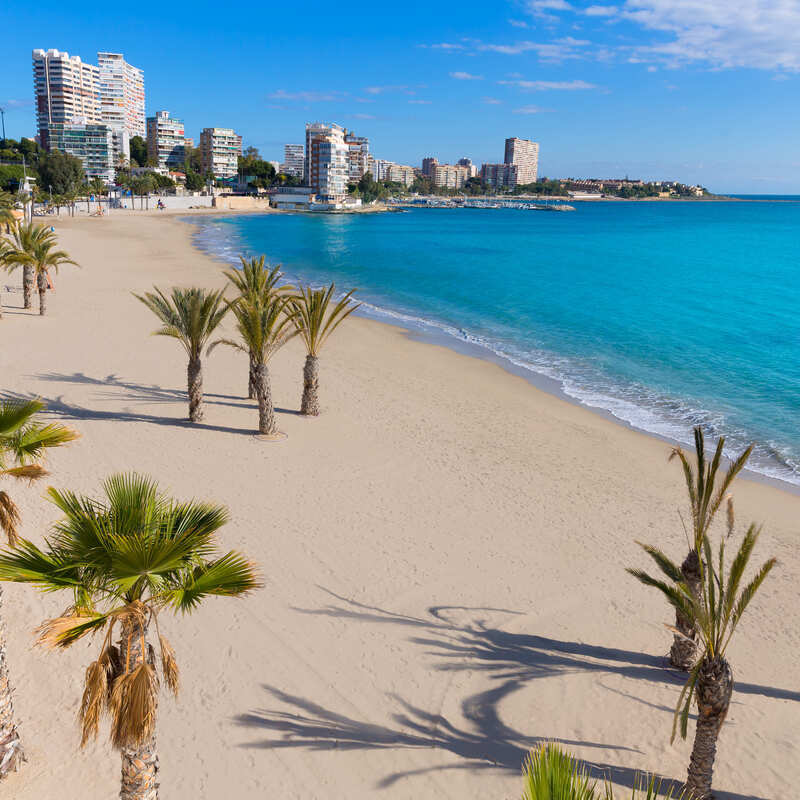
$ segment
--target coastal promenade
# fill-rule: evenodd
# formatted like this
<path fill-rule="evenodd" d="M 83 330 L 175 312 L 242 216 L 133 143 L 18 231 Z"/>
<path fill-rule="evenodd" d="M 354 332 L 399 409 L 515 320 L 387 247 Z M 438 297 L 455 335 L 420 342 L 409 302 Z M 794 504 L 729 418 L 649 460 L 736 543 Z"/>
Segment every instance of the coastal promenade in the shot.
<path fill-rule="evenodd" d="M 225 503 L 232 513 L 221 544 L 250 554 L 263 572 L 265 587 L 247 599 L 209 602 L 201 614 L 172 619 L 164 628 L 184 668 L 181 698 L 162 696 L 158 728 L 164 798 L 346 798 L 507 800 L 521 795 L 520 766 L 528 749 L 541 739 L 555 739 L 627 788 L 641 769 L 682 780 L 692 740 L 669 745 L 670 723 L 682 680 L 664 667 L 670 615 L 662 601 L 625 574 L 624 567 L 644 562 L 635 539 L 657 543 L 677 558 L 687 548 L 678 512 L 684 512 L 685 488 L 679 466 L 667 463 L 670 446 L 543 392 L 497 365 L 409 339 L 401 329 L 361 318 L 341 327 L 322 358 L 322 416 L 311 421 L 298 416 L 304 351 L 295 340 L 269 364 L 283 442 L 265 442 L 254 437 L 254 404 L 246 400 L 246 359 L 219 347 L 205 362 L 206 419 L 191 428 L 185 421 L 185 362 L 180 349 L 150 334 L 154 319 L 130 293 L 177 285 L 223 286 L 222 265 L 192 247 L 189 227 L 171 213 L 133 213 L 102 218 L 54 218 L 60 245 L 81 265 L 58 274 L 45 318 L 21 310 L 21 292 L 3 293 L 4 392 L 44 398 L 53 417 L 78 429 L 81 440 L 51 455 L 52 485 L 95 494 L 104 475 L 129 468 L 152 474 L 171 494 Z M 719 800 L 791 798 L 800 754 L 800 693 L 797 682 L 800 496 L 741 478 L 734 488 L 738 520 L 764 522 L 760 554 L 777 556 L 779 565 L 752 605 L 730 652 L 737 685 L 721 741 L 714 782 Z M 18 800 L 64 797 L 105 800 L 118 779 L 119 761 L 103 736 L 80 752 L 76 710 L 92 642 L 55 654 L 32 648 L 34 625 L 63 611 L 64 598 L 6 584 L 4 606 L 15 701 L 29 762 L 4 783 L 5 794 Z M 56 515 L 39 486 L 19 488 L 23 535 L 39 542 Z"/>

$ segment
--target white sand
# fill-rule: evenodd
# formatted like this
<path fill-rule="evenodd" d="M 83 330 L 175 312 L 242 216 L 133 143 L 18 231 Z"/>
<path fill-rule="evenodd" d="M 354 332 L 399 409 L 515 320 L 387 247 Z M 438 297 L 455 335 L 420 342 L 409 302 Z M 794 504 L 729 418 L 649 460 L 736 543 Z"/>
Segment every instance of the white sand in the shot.
<path fill-rule="evenodd" d="M 677 511 L 686 506 L 680 469 L 666 462 L 669 446 L 541 392 L 492 364 L 409 340 L 399 329 L 356 318 L 339 330 L 322 357 L 323 417 L 309 421 L 298 416 L 303 352 L 295 341 L 273 359 L 273 392 L 287 441 L 267 444 L 253 437 L 257 411 L 243 396 L 246 362 L 235 352 L 219 349 L 205 362 L 206 421 L 192 430 L 185 423 L 185 357 L 176 343 L 149 335 L 155 320 L 129 293 L 158 285 L 220 284 L 220 265 L 190 247 L 188 226 L 162 215 L 57 221 L 63 245 L 84 267 L 61 271 L 45 319 L 8 307 L 2 323 L 4 390 L 47 399 L 55 413 L 81 431 L 81 441 L 52 455 L 50 483 L 92 493 L 112 471 L 135 469 L 154 475 L 178 497 L 197 496 L 228 504 L 234 521 L 223 531 L 223 545 L 243 549 L 262 566 L 267 587 L 245 600 L 212 599 L 196 615 L 164 621 L 184 672 L 180 701 L 163 696 L 158 727 L 163 798 L 517 798 L 522 755 L 541 737 L 561 740 L 580 756 L 611 769 L 619 785 L 630 785 L 634 770 L 654 770 L 682 780 L 692 741 L 668 744 L 679 678 L 662 667 L 671 615 L 661 600 L 625 574 L 624 566 L 647 563 L 633 540 L 653 541 L 679 559 L 687 549 Z M 800 762 L 797 596 L 800 574 L 797 541 L 800 497 L 741 479 L 735 490 L 739 520 L 766 523 L 755 557 L 778 556 L 780 565 L 754 602 L 729 652 L 738 686 L 721 739 L 715 775 L 719 798 L 790 798 Z M 60 797 L 92 800 L 117 796 L 120 760 L 104 739 L 79 752 L 76 713 L 84 670 L 99 645 L 87 641 L 62 654 L 32 649 L 32 628 L 67 605 L 70 599 L 7 583 L 4 588 L 9 660 L 28 763 L 1 788 L 4 796 L 24 800 Z M 38 541 L 55 515 L 40 486 L 13 488 L 24 507 L 24 534 Z M 21 306 L 21 294 L 4 294 L 5 302 Z"/>

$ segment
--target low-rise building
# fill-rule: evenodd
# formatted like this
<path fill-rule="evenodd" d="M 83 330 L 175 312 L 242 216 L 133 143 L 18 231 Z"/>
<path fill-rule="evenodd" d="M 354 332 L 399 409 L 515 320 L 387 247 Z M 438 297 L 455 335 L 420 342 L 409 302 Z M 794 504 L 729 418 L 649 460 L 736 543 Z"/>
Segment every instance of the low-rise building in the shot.
<path fill-rule="evenodd" d="M 272 206 L 279 209 L 288 210 L 309 210 L 312 204 L 315 200 L 315 194 L 313 189 L 308 187 L 277 187 L 270 191 L 270 201 Z"/>
<path fill-rule="evenodd" d="M 203 172 L 210 171 L 216 179 L 230 179 L 236 177 L 238 170 L 238 160 L 242 153 L 242 138 L 229 128 L 204 128 L 200 136 L 200 146 L 201 168 Z"/>
<path fill-rule="evenodd" d="M 157 111 L 155 115 L 147 118 L 147 150 L 148 160 L 156 166 L 164 168 L 175 168 L 185 163 L 186 154 L 186 141 L 183 121 L 170 116 L 169 111 Z"/>

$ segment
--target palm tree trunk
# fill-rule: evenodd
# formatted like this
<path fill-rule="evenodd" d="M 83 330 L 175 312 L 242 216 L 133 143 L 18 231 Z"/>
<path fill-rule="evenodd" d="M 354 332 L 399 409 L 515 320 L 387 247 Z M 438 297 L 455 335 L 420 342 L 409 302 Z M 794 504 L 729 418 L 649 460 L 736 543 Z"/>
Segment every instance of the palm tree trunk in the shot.
<path fill-rule="evenodd" d="M 39 297 L 39 315 L 46 315 L 46 294 L 48 286 L 46 273 L 40 272 L 37 276 L 37 285 Z"/>
<path fill-rule="evenodd" d="M 120 800 L 158 800 L 159 792 L 158 774 L 159 766 L 155 733 L 149 739 L 139 745 L 121 748 L 121 777 Z M 142 643 L 148 631 L 140 616 L 130 614 L 122 618 L 122 634 L 119 641 L 120 663 L 128 666 L 129 672 L 146 658 L 152 663 L 152 648 L 147 652 L 143 651 Z"/>
<path fill-rule="evenodd" d="M 268 369 L 266 364 L 255 364 L 254 373 L 256 395 L 259 411 L 259 433 L 269 435 L 276 433 L 277 429 L 272 398 Z"/>
<path fill-rule="evenodd" d="M 32 306 L 32 294 L 34 282 L 34 269 L 32 265 L 26 264 L 23 267 L 23 292 L 24 308 L 29 310 Z"/>
<path fill-rule="evenodd" d="M 256 360 L 254 355 L 251 351 L 249 358 L 248 392 L 248 399 L 253 399 L 257 397 L 256 388 L 256 380 L 255 376 Z"/>
<path fill-rule="evenodd" d="M 16 727 L 13 708 L 12 692 L 9 680 L 6 660 L 5 637 L 5 630 L 0 618 L 0 779 L 12 772 L 17 771 L 21 762 L 25 760 L 20 738 Z M 2 589 L 0 589 L 0 602 L 2 599 Z"/>
<path fill-rule="evenodd" d="M 695 739 L 691 755 L 686 788 L 689 795 L 694 800 L 710 800 L 712 796 L 712 781 L 717 739 L 729 707 L 733 686 L 733 679 L 731 667 L 724 658 L 706 659 L 701 664 L 697 682 L 697 693 L 698 715 Z"/>
<path fill-rule="evenodd" d="M 696 633 L 692 622 L 681 611 L 676 611 L 676 619 L 675 626 L 681 635 L 675 634 L 669 657 L 671 665 L 684 671 L 689 671 L 693 667 L 696 655 Z M 700 561 L 697 551 L 693 549 L 689 553 L 681 566 L 681 570 L 685 580 L 693 596 L 699 597 L 701 589 L 701 582 Z"/>
<path fill-rule="evenodd" d="M 304 415 L 318 416 L 320 411 L 318 391 L 319 387 L 319 360 L 317 356 L 313 356 L 309 354 L 306 358 L 303 372 L 304 382 L 304 386 L 300 412 Z"/>
<path fill-rule="evenodd" d="M 187 373 L 189 402 L 189 418 L 190 422 L 197 422 L 203 420 L 203 410 L 202 371 L 202 363 L 199 357 L 189 358 Z"/>

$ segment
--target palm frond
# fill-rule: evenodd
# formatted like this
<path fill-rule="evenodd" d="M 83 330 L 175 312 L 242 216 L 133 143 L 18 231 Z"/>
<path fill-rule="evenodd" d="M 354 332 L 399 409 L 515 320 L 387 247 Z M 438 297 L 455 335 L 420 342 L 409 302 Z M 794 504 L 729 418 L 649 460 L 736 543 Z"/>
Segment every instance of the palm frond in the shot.
<path fill-rule="evenodd" d="M 171 593 L 170 601 L 175 608 L 185 612 L 193 610 L 203 598 L 213 595 L 224 596 L 232 596 L 243 595 L 261 586 L 253 564 L 241 554 L 231 551 L 216 560 L 197 567 L 184 577 L 183 581 Z"/>

